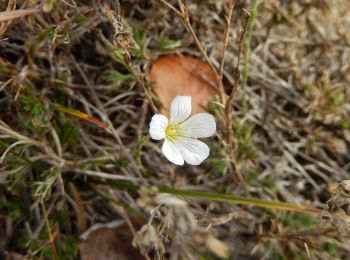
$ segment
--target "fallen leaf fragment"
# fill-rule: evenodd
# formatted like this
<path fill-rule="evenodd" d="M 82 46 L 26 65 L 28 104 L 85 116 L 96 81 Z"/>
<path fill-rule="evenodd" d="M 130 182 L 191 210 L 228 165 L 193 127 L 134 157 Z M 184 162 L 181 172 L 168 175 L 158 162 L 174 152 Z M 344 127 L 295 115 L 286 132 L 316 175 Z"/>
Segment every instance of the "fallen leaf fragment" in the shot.
<path fill-rule="evenodd" d="M 152 90 L 161 100 L 164 106 L 161 110 L 161 112 L 169 111 L 171 102 L 177 95 L 192 96 L 192 114 L 194 114 L 205 111 L 209 101 L 211 101 L 217 93 L 215 89 L 217 86 L 217 81 L 214 73 L 211 69 L 209 65 L 191 56 L 166 55 L 161 57 L 155 61 L 150 70 L 149 74 L 152 85 Z"/>
<path fill-rule="evenodd" d="M 80 259 L 85 260 L 116 260 L 114 259 L 122 260 L 126 260 L 130 259 L 137 260 L 145 259 L 139 252 L 139 249 L 132 246 L 133 235 L 129 229 L 128 226 L 124 220 L 117 220 L 106 224 L 95 224 L 80 236 L 81 241 L 79 244 Z M 138 219 L 131 219 L 132 222 L 136 229 L 140 228 L 143 223 Z"/>

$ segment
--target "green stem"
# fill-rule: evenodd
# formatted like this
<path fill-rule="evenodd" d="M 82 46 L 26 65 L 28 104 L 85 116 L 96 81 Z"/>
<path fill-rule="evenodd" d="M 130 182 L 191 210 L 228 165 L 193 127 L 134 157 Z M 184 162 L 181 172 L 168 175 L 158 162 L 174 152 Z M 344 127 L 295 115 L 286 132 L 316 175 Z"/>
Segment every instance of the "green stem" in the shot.
<path fill-rule="evenodd" d="M 57 260 L 59 259 L 58 254 L 55 243 L 55 240 L 53 234 L 52 235 L 50 224 L 48 219 L 48 215 L 43 201 L 40 202 L 42 209 L 44 218 L 48 233 L 50 241 L 49 241 L 51 245 L 53 253 L 53 256 L 55 260 L 57 259 Z"/>
<path fill-rule="evenodd" d="M 245 205 L 249 205 L 257 207 L 287 211 L 300 212 L 317 216 L 321 215 L 326 217 L 330 217 L 330 214 L 321 209 L 313 208 L 303 205 L 298 205 L 277 201 L 273 201 L 256 198 L 250 198 L 232 195 L 230 194 L 224 194 L 207 192 L 182 190 L 178 189 L 163 187 L 158 187 L 158 193 L 165 193 L 185 197 L 195 199 L 200 199 L 212 201 L 216 201 L 225 202 L 233 204 Z M 113 181 L 108 181 L 106 182 L 99 182 L 99 183 L 117 187 L 123 189 L 132 190 L 136 191 L 140 189 L 142 185 L 138 185 Z"/>
<path fill-rule="evenodd" d="M 316 215 L 321 215 L 324 211 L 316 208 L 312 208 L 302 205 L 298 205 L 277 201 L 272 201 L 255 198 L 251 198 L 238 196 L 228 194 L 208 193 L 210 192 L 191 191 L 181 190 L 169 188 L 159 188 L 159 193 L 167 193 L 180 196 L 192 198 L 209 200 L 225 202 L 231 203 L 233 204 L 248 205 L 265 208 L 275 209 L 287 211 L 302 212 L 309 214 Z"/>

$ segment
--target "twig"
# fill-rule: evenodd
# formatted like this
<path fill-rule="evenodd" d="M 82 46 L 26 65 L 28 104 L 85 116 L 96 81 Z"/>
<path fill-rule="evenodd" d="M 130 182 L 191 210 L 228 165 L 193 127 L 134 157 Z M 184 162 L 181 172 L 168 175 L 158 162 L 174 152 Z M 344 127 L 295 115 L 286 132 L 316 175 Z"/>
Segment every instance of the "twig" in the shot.
<path fill-rule="evenodd" d="M 181 15 L 182 20 L 187 28 L 190 32 L 198 48 L 204 57 L 206 61 L 211 68 L 215 75 L 215 76 L 219 83 L 220 77 L 217 71 L 217 70 L 211 61 L 206 52 L 206 51 L 199 40 L 190 22 L 188 10 L 187 6 L 186 1 L 182 0 L 178 0 L 178 3 L 182 12 L 182 17 Z"/>
<path fill-rule="evenodd" d="M 72 171 L 77 173 L 82 174 L 93 177 L 97 177 L 105 179 L 114 180 L 119 180 L 128 181 L 139 182 L 143 181 L 140 179 L 135 177 L 131 177 L 120 175 L 102 172 L 87 170 L 82 170 L 75 168 L 69 168 L 69 171 Z"/>
<path fill-rule="evenodd" d="M 165 5 L 177 14 L 185 26 L 191 34 L 194 40 L 197 47 L 205 59 L 208 64 L 215 75 L 215 76 L 219 83 L 220 78 L 216 68 L 215 67 L 208 56 L 204 48 L 198 38 L 190 22 L 188 10 L 187 6 L 186 1 L 180 0 L 178 0 L 178 4 L 180 9 L 180 11 L 176 8 L 164 0 L 156 0 Z"/>
<path fill-rule="evenodd" d="M 237 62 L 235 68 L 235 81 L 232 87 L 231 92 L 229 96 L 225 105 L 224 116 L 225 117 L 226 129 L 227 137 L 228 137 L 230 157 L 233 158 L 235 157 L 235 148 L 234 150 L 235 145 L 232 133 L 232 123 L 231 110 L 232 104 L 236 95 L 239 84 L 240 78 L 240 67 L 239 69 L 241 55 L 243 51 L 244 45 L 244 40 L 247 29 L 249 22 L 250 17 L 250 13 L 244 9 L 246 14 L 246 17 L 243 29 L 240 34 L 239 47 Z M 238 178 L 241 183 L 246 187 L 246 183 L 243 177 L 240 173 L 236 167 L 235 171 Z M 232 162 L 232 166 L 235 167 L 234 162 Z"/>
<path fill-rule="evenodd" d="M 227 47 L 230 35 L 231 21 L 233 10 L 235 5 L 233 3 L 229 5 L 229 15 L 224 17 L 225 21 L 225 26 L 224 41 L 220 56 L 220 60 L 221 60 L 220 64 L 219 73 L 219 91 L 221 103 L 225 106 L 226 104 L 226 97 L 223 82 L 223 78 L 225 59 L 225 54 Z"/>
<path fill-rule="evenodd" d="M 230 156 L 230 161 L 236 175 L 239 181 L 243 184 L 247 192 L 246 183 L 243 177 L 235 166 L 235 164 L 233 160 L 234 156 L 234 148 L 235 146 L 232 133 L 232 129 L 231 106 L 234 98 L 233 89 L 238 89 L 240 71 L 239 69 L 240 57 L 243 50 L 243 40 L 246 29 L 246 25 L 248 24 L 249 16 L 246 20 L 246 24 L 241 34 L 239 45 L 239 49 L 237 63 L 235 69 L 236 78 L 233 87 L 231 91 L 231 95 L 227 98 L 225 92 L 223 82 L 223 78 L 225 59 L 225 54 L 230 36 L 231 20 L 234 7 L 233 3 L 229 5 L 229 15 L 225 17 L 225 33 L 223 47 L 221 51 L 221 59 L 219 73 L 219 91 L 221 103 L 224 105 L 224 117 L 226 128 L 226 134 L 229 142 L 228 148 Z"/>
<path fill-rule="evenodd" d="M 179 17 L 183 18 L 183 14 L 180 12 L 173 6 L 166 1 L 164 0 L 157 0 L 160 2 L 167 6 L 167 7 L 176 13 Z"/>
<path fill-rule="evenodd" d="M 16 0 L 9 0 L 7 6 L 7 8 L 5 12 L 1 12 L 0 15 L 0 21 L 5 21 L 0 24 L 0 37 L 1 39 L 10 25 L 11 23 L 11 21 L 6 21 L 9 20 L 9 16 L 10 18 L 12 13 L 13 15 L 13 10 L 15 10 L 16 6 Z"/>

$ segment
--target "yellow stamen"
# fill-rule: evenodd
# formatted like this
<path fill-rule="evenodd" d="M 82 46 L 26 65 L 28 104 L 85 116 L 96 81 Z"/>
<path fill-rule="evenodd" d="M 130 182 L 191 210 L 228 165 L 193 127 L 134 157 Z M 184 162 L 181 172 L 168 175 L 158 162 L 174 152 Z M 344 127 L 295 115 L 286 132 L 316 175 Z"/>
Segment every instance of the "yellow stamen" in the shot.
<path fill-rule="evenodd" d="M 165 130 L 166 138 L 171 141 L 174 141 L 179 135 L 180 126 L 176 124 L 169 124 L 166 128 Z"/>

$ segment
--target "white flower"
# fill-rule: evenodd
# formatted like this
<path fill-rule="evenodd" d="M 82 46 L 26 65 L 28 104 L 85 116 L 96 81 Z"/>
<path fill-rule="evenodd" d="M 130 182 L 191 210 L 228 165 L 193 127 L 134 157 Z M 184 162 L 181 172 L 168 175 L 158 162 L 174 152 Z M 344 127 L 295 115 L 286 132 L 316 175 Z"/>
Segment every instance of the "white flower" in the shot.
<path fill-rule="evenodd" d="M 194 165 L 198 165 L 204 161 L 209 155 L 209 147 L 204 143 L 196 139 L 208 137 L 214 134 L 216 130 L 216 124 L 213 116 L 207 113 L 199 113 L 190 117 L 191 111 L 191 96 L 178 96 L 171 102 L 170 115 L 170 121 L 163 114 L 157 114 L 153 116 L 150 125 L 150 135 L 152 139 L 158 140 L 165 139 L 162 148 L 162 152 L 168 160 L 178 165 L 183 165 L 184 161 L 189 164 Z"/>

